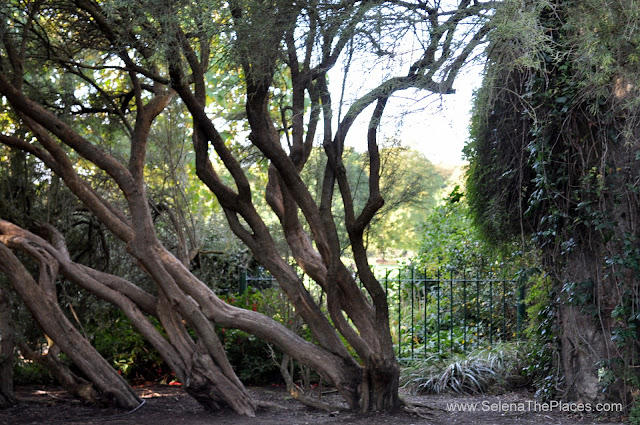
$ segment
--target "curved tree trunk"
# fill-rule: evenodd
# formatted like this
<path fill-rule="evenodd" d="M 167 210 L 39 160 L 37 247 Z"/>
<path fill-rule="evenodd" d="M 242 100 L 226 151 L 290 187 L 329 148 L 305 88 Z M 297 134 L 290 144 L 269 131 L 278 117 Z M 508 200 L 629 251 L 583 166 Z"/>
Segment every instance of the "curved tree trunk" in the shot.
<path fill-rule="evenodd" d="M 207 286 L 192 275 L 177 258 L 160 246 L 151 251 L 143 250 L 144 263 L 155 270 L 168 270 L 167 273 L 150 273 L 158 279 L 167 281 L 167 288 L 174 291 L 172 300 L 162 291 L 157 300 L 125 280 L 75 264 L 70 259 L 60 235 L 54 232 L 55 248 L 40 237 L 0 219 L 0 241 L 15 249 L 20 249 L 42 264 L 46 263 L 48 274 L 41 281 L 50 282 L 59 265 L 62 276 L 119 307 L 147 340 L 151 342 L 185 386 L 185 390 L 208 409 L 218 409 L 227 405 L 237 412 L 251 416 L 255 414 L 255 404 L 229 364 L 210 321 L 229 327 L 235 327 L 254 334 L 278 346 L 283 350 L 316 370 L 328 381 L 333 383 L 355 409 L 358 405 L 360 385 L 362 381 L 361 368 L 348 356 L 340 358 L 303 339 L 272 319 L 266 318 L 259 313 L 231 306 L 217 298 Z M 84 388 L 84 383 L 63 370 L 56 374 L 72 393 L 78 395 L 89 394 Z M 170 340 L 165 340 L 143 315 L 141 309 L 146 313 L 158 316 Z M 182 317 L 199 332 L 206 336 L 195 343 L 187 331 Z M 43 328 L 60 347 L 65 346 L 58 333 L 44 324 Z M 60 310 L 55 303 L 51 303 L 47 315 L 53 315 L 52 310 Z M 35 301 L 45 295 L 33 292 L 30 297 Z M 54 366 L 53 360 L 43 357 L 42 361 Z M 182 285 L 184 292 L 174 286 L 177 282 Z M 74 330 L 72 338 L 80 336 Z M 88 397 L 89 401 L 100 397 Z M 43 287 L 51 288 L 48 283 Z M 35 291 L 41 288 L 29 288 Z"/>
<path fill-rule="evenodd" d="M 57 360 L 58 346 L 76 363 L 78 356 L 74 353 L 78 350 L 88 363 L 99 362 L 98 355 L 68 321 L 63 324 L 70 329 L 62 336 L 55 321 L 40 323 L 47 316 L 66 320 L 59 309 L 52 284 L 59 266 L 64 277 L 119 307 L 148 341 L 154 346 L 172 369 L 186 390 L 206 408 L 215 410 L 228 405 L 240 414 L 255 416 L 255 404 L 233 372 L 212 327 L 208 329 L 209 335 L 201 340 L 213 340 L 217 350 L 218 361 L 214 360 L 202 342 L 195 343 L 184 325 L 183 319 L 162 293 L 158 300 L 123 279 L 90 269 L 71 262 L 60 234 L 53 233 L 57 248 L 35 235 L 0 219 L 0 241 L 13 248 L 23 250 L 42 266 L 39 281 L 44 285 L 38 286 L 17 260 L 2 244 L 7 261 L 3 270 L 13 281 L 22 280 L 23 284 L 15 288 L 21 297 L 29 297 L 26 303 L 45 332 L 55 343 L 47 356 L 28 351 L 30 357 L 46 366 L 64 387 L 71 393 L 90 402 L 108 404 L 111 400 L 101 397 L 91 384 L 73 374 Z M 136 300 L 145 312 L 159 318 L 169 337 L 169 342 L 164 339 L 132 299 Z M 90 378 L 97 388 L 104 389 L 82 367 L 78 365 Z M 114 374 L 129 388 L 110 365 L 106 370 Z M 116 398 L 115 403 L 121 407 L 131 407 Z M 42 288 L 48 289 L 46 294 L 38 292 Z"/>
<path fill-rule="evenodd" d="M 20 352 L 25 358 L 38 363 L 46 368 L 64 389 L 71 394 L 81 400 L 87 401 L 94 404 L 105 404 L 100 402 L 101 396 L 92 383 L 78 376 L 69 369 L 59 358 L 60 352 L 59 347 L 52 342 L 48 347 L 47 353 L 43 355 L 32 350 L 25 344 L 20 344 Z"/>
<path fill-rule="evenodd" d="M 288 355 L 309 366 L 337 388 L 352 410 L 389 410 L 398 407 L 398 370 L 389 329 L 387 301 L 381 286 L 370 271 L 361 235 L 384 202 L 380 193 L 380 165 L 376 135 L 388 97 L 400 90 L 412 88 L 447 94 L 459 69 L 485 37 L 489 27 L 483 27 L 458 49 L 451 48 L 458 23 L 492 8 L 491 3 L 464 1 L 441 21 L 439 8 L 427 11 L 431 19 L 420 21 L 430 25 L 428 45 L 415 63 L 405 65 L 406 75 L 387 79 L 354 102 L 334 133 L 334 118 L 326 75 L 356 35 L 383 4 L 375 2 L 282 5 L 279 9 L 259 2 L 230 1 L 220 13 L 224 23 L 209 15 L 212 25 L 221 25 L 232 33 L 233 51 L 240 52 L 237 65 L 244 72 L 238 73 L 253 144 L 270 166 L 266 197 L 280 224 L 297 264 L 326 292 L 329 315 L 317 304 L 289 261 L 281 256 L 272 231 L 258 211 L 254 192 L 243 162 L 215 128 L 208 103 L 206 74 L 211 66 L 212 48 L 225 46 L 206 29 L 188 28 L 192 21 L 174 10 L 171 2 L 160 2 L 162 7 L 137 9 L 139 4 L 103 11 L 101 1 L 77 0 L 70 9 L 50 6 L 63 22 L 74 22 L 73 49 L 61 42 L 39 44 L 28 29 L 39 17 L 38 2 L 9 14 L 19 23 L 2 41 L 7 64 L 0 73 L 0 91 L 16 118 L 14 136 L 0 134 L 1 143 L 33 155 L 62 179 L 75 196 L 120 240 L 157 288 L 157 299 L 121 280 L 74 264 L 60 251 L 28 252 L 41 266 L 40 276 L 51 280 L 59 265 L 64 276 L 121 308 L 170 365 L 188 392 L 208 409 L 229 406 L 239 413 L 253 416 L 256 406 L 233 370 L 215 333 L 215 324 L 244 330 L 276 345 Z M 180 247 L 176 258 L 159 241 L 150 210 L 145 178 L 150 169 L 146 160 L 151 127 L 177 93 L 193 119 L 193 144 L 196 155 L 196 173 L 221 204 L 231 229 L 273 275 L 313 334 L 314 342 L 306 341 L 273 319 L 226 304 L 188 270 L 188 257 L 178 219 L 173 221 Z M 0 264 L 45 331 L 103 393 L 110 387 L 121 406 L 137 403 L 124 383 L 113 379 L 107 365 L 67 321 L 54 300 L 54 287 L 40 288 L 7 248 L 0 244 L 1 257 L 12 261 Z M 22 91 L 26 65 L 30 65 L 32 56 L 51 59 L 51 69 L 76 75 L 83 86 L 96 90 L 96 106 L 65 105 L 64 116 L 47 102 L 37 102 Z M 361 212 L 355 207 L 341 158 L 347 133 L 359 115 L 375 102 L 367 136 L 370 158 L 369 199 Z M 128 157 L 119 149 L 118 158 L 70 123 L 66 114 L 80 106 L 80 117 L 98 112 L 101 122 L 118 121 L 130 143 Z M 323 144 L 328 161 L 319 200 L 314 198 L 300 175 L 310 155 L 322 112 Z M 346 227 L 365 292 L 340 261 L 342 250 L 331 206 L 336 187 L 340 189 Z M 288 151 L 272 118 L 275 71 L 290 76 L 293 84 L 291 106 L 282 107 Z M 69 150 L 108 179 L 112 192 L 107 200 L 78 173 Z M 83 49 L 96 47 L 108 65 L 84 64 Z M 233 182 L 219 175 L 210 159 L 210 144 Z M 151 327 L 142 312 L 157 316 L 167 333 L 166 339 Z M 103 84 L 102 71 L 111 73 L 117 84 Z M 121 25 L 133 16 L 140 20 L 133 28 Z M 344 341 L 357 352 L 362 367 L 348 351 Z M 157 53 L 149 48 L 160 40 L 167 41 Z M 89 46 L 82 43 L 88 33 L 98 40 Z M 76 97 L 77 87 L 64 95 L 82 104 Z M 301 21 L 308 33 L 298 38 Z M 306 125 L 307 100 L 312 105 Z M 292 128 L 285 122 L 290 108 Z"/>
<path fill-rule="evenodd" d="M 76 329 L 63 314 L 58 305 L 55 293 L 55 280 L 57 265 L 46 256 L 41 254 L 39 282 L 36 282 L 26 269 L 9 249 L 4 244 L 0 244 L 0 269 L 9 279 L 12 283 L 14 288 L 43 330 L 94 384 L 99 393 L 98 400 L 89 400 L 107 404 L 113 404 L 125 409 L 131 409 L 136 407 L 140 404 L 140 400 L 123 378 L 108 364 Z"/>

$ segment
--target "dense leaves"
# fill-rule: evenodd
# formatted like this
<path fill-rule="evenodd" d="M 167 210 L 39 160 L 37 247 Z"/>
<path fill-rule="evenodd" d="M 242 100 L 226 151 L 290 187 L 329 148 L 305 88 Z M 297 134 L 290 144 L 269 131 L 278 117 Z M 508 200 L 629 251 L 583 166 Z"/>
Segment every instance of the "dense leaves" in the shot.
<path fill-rule="evenodd" d="M 564 0 L 555 2 L 529 2 L 516 14 L 538 32 L 493 40 L 484 85 L 477 97 L 473 127 L 473 139 L 467 150 L 471 163 L 468 182 L 471 210 L 486 239 L 505 242 L 515 238 L 532 241 L 542 248 L 545 267 L 553 280 L 551 287 L 537 287 L 539 303 L 557 302 L 556 313 L 536 306 L 541 317 L 556 317 L 560 326 L 552 327 L 547 319 L 540 321 L 538 331 L 560 345 L 560 363 L 565 374 L 566 392 L 572 396 L 595 398 L 603 396 L 630 402 L 629 394 L 639 383 L 635 372 L 637 353 L 636 319 L 638 278 L 634 272 L 637 258 L 638 191 L 638 90 L 637 34 L 629 29 L 638 27 L 638 5 L 631 3 Z M 578 355 L 571 351 L 573 346 L 585 346 Z M 515 16 L 507 1 L 504 14 Z M 525 59 L 512 60 L 517 55 Z"/>

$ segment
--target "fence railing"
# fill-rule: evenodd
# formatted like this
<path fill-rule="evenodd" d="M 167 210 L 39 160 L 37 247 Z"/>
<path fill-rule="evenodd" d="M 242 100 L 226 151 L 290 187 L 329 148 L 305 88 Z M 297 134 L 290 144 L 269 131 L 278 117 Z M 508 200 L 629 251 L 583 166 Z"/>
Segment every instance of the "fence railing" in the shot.
<path fill-rule="evenodd" d="M 482 276 L 472 271 L 441 271 L 429 272 L 408 267 L 380 270 L 376 270 L 376 274 L 387 295 L 391 331 L 398 358 L 402 360 L 412 360 L 447 351 L 454 352 L 464 352 L 478 348 L 489 347 L 500 341 L 508 341 L 518 337 L 523 327 L 523 303 L 524 293 L 511 278 L 492 276 Z M 275 279 L 269 275 L 251 276 L 240 273 L 239 291 L 243 291 L 248 286 L 262 286 L 270 281 L 275 285 Z M 321 290 L 308 280 L 304 283 L 312 292 Z"/>
<path fill-rule="evenodd" d="M 518 304 L 523 302 L 518 297 L 516 282 L 511 279 L 481 276 L 470 271 L 427 272 L 409 268 L 404 269 L 388 270 L 380 280 L 384 286 L 389 304 L 392 334 L 399 359 L 414 359 L 445 351 L 464 352 L 478 348 L 487 348 L 500 341 L 506 341 L 518 337 L 522 328 L 522 317 L 518 313 Z"/>

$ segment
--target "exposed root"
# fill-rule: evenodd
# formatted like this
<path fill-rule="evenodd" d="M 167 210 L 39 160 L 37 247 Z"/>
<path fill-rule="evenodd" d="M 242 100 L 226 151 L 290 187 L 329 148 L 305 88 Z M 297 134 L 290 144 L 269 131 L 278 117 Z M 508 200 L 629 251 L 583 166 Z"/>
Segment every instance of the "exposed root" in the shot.
<path fill-rule="evenodd" d="M 427 410 L 423 410 L 423 408 L 417 407 L 411 407 L 405 406 L 401 409 L 404 411 L 417 416 L 423 419 L 430 419 L 433 414 L 431 411 Z"/>
<path fill-rule="evenodd" d="M 289 356 L 285 354 L 282 359 L 282 361 L 279 366 L 289 394 L 296 400 L 310 407 L 325 411 L 332 413 L 342 411 L 349 411 L 349 408 L 342 406 L 331 404 L 320 400 L 314 397 L 306 395 L 303 389 L 294 383 L 290 372 L 287 367 L 290 360 Z"/>
<path fill-rule="evenodd" d="M 279 404 L 267 401 L 260 401 L 256 400 L 255 403 L 258 408 L 265 409 L 285 410 L 289 410 L 289 408 L 285 406 L 279 405 Z"/>
<path fill-rule="evenodd" d="M 350 409 L 346 407 L 332 404 L 324 402 L 318 399 L 304 394 L 298 390 L 296 385 L 292 390 L 288 391 L 294 399 L 308 406 L 331 413 L 338 412 L 348 412 Z"/>
<path fill-rule="evenodd" d="M 430 419 L 429 415 L 433 415 L 433 411 L 447 412 L 447 410 L 441 408 L 418 402 L 411 402 L 401 397 L 400 398 L 401 403 L 402 407 L 402 410 L 409 413 L 414 414 L 421 418 L 426 419 Z"/>

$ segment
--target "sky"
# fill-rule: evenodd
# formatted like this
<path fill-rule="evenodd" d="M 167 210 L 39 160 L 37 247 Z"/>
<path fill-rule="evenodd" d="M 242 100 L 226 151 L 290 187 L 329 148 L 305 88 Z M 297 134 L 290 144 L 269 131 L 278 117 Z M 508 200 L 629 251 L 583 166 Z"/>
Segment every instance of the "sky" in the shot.
<path fill-rule="evenodd" d="M 468 128 L 474 90 L 481 85 L 482 63 L 469 65 L 461 71 L 454 85 L 456 93 L 447 95 L 439 95 L 405 91 L 394 94 L 387 106 L 378 138 L 379 142 L 387 138 L 399 140 L 403 146 L 411 147 L 421 152 L 434 164 L 459 166 L 466 163 L 462 157 L 462 151 L 468 138 Z M 370 106 L 354 124 L 347 137 L 346 144 L 360 151 L 366 151 L 366 127 L 374 106 Z M 356 76 L 347 89 L 359 93 L 374 86 L 380 77 L 379 75 L 355 72 Z M 332 80 L 335 84 L 330 89 L 338 98 L 340 77 L 336 75 Z M 347 103 L 353 99 L 346 97 Z"/>
<path fill-rule="evenodd" d="M 473 93 L 481 84 L 481 67 L 474 66 L 461 75 L 454 85 L 456 89 L 456 94 L 431 97 L 431 104 L 424 110 L 404 119 L 399 135 L 404 144 L 420 151 L 434 164 L 461 165 L 465 163 L 462 157 L 462 151 L 468 138 L 468 128 L 472 103 Z"/>
<path fill-rule="evenodd" d="M 384 146 L 390 139 L 421 151 L 432 163 L 457 166 L 463 164 L 462 151 L 468 138 L 468 130 L 473 93 L 480 85 L 484 61 L 478 56 L 484 48 L 483 44 L 469 57 L 470 61 L 459 72 L 453 86 L 457 93 L 449 95 L 426 94 L 426 91 L 406 90 L 394 93 L 387 104 L 379 128 L 378 143 Z M 344 116 L 348 107 L 383 82 L 395 77 L 406 75 L 409 65 L 423 58 L 431 40 L 432 23 L 425 21 L 411 21 L 409 30 L 402 25 L 377 40 L 381 47 L 378 53 L 357 44 L 353 51 L 346 49 L 341 62 L 329 71 L 329 88 L 335 105 L 345 105 L 344 109 L 333 116 L 336 120 Z M 449 34 L 453 43 L 448 57 L 433 77 L 434 81 L 439 81 L 454 59 L 470 41 L 477 29 L 473 17 L 454 27 L 455 34 Z M 345 143 L 360 151 L 366 150 L 366 129 L 375 105 L 370 105 L 359 117 L 350 130 Z M 454 0 L 443 0 L 436 2 L 443 11 L 438 20 L 441 26 L 452 17 L 444 11 L 456 10 L 458 2 Z M 444 46 L 438 45 L 435 55 L 439 62 Z"/>

